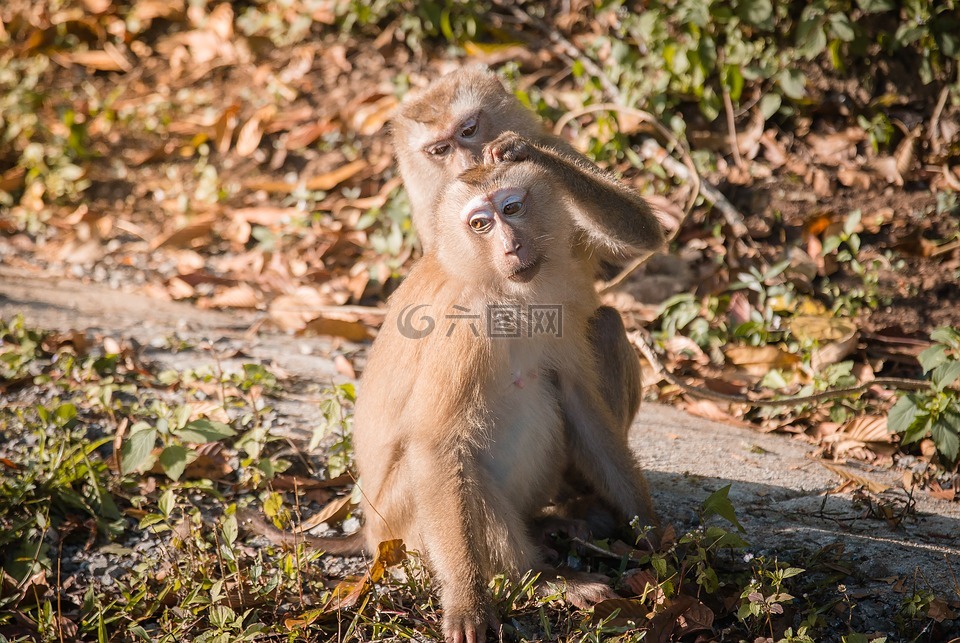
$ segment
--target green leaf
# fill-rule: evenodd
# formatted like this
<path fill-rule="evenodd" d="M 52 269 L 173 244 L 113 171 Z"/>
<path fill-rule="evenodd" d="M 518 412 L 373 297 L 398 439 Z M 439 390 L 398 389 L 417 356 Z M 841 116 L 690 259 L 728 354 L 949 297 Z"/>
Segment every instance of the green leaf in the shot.
<path fill-rule="evenodd" d="M 893 10 L 896 6 L 895 0 L 856 0 L 857 5 L 866 13 L 876 13 Z"/>
<path fill-rule="evenodd" d="M 835 36 L 842 41 L 846 42 L 850 42 L 854 40 L 856 35 L 853 25 L 847 15 L 840 13 L 830 14 L 829 19 L 832 31 Z"/>
<path fill-rule="evenodd" d="M 920 410 L 910 395 L 900 397 L 896 404 L 892 407 L 888 415 L 888 431 L 895 433 L 904 433 L 912 426 L 920 412 Z"/>
<path fill-rule="evenodd" d="M 797 29 L 797 53 L 809 60 L 816 58 L 827 46 L 827 38 L 820 18 L 801 22 Z"/>
<path fill-rule="evenodd" d="M 728 484 L 711 494 L 704 502 L 702 506 L 704 516 L 717 515 L 726 520 L 736 527 L 741 533 L 746 531 L 736 517 L 734 508 L 728 497 L 732 485 Z"/>
<path fill-rule="evenodd" d="M 123 443 L 121 450 L 121 473 L 126 474 L 134 471 L 138 471 L 145 466 L 155 444 L 157 436 L 157 429 L 147 424 L 142 422 L 134 425 L 133 430 Z"/>
<path fill-rule="evenodd" d="M 782 571 L 782 578 L 784 579 L 799 575 L 805 571 L 805 569 L 801 568 L 790 567 Z"/>
<path fill-rule="evenodd" d="M 181 445 L 172 445 L 165 448 L 161 453 L 158 459 L 165 473 L 173 480 L 179 480 L 188 464 L 196 459 L 199 454 L 185 446 Z"/>
<path fill-rule="evenodd" d="M 920 353 L 918 356 L 918 360 L 923 368 L 923 372 L 927 373 L 933 369 L 949 360 L 949 356 L 947 353 L 947 347 L 941 344 L 934 344 Z"/>
<path fill-rule="evenodd" d="M 772 16 L 773 12 L 773 6 L 770 0 L 742 0 L 737 4 L 736 13 L 745 23 L 756 26 L 762 25 L 768 22 Z"/>
<path fill-rule="evenodd" d="M 158 507 L 165 517 L 169 518 L 175 506 L 176 502 L 175 494 L 173 488 L 168 488 L 161 496 L 158 501 Z"/>
<path fill-rule="evenodd" d="M 224 423 L 203 419 L 199 419 L 188 423 L 185 427 L 176 433 L 185 441 L 199 444 L 217 441 L 224 438 L 235 436 L 237 432 Z"/>
<path fill-rule="evenodd" d="M 960 331 L 950 327 L 942 327 L 933 331 L 930 336 L 931 340 L 939 343 L 944 344 L 956 349 L 960 349 Z"/>
<path fill-rule="evenodd" d="M 238 522 L 234 514 L 231 514 L 224 517 L 221 524 L 222 532 L 226 543 L 232 545 L 236 540 L 238 536 Z"/>
<path fill-rule="evenodd" d="M 759 108 L 765 120 L 770 119 L 780 108 L 782 104 L 782 99 L 780 95 L 775 93 L 768 93 L 762 97 L 759 104 Z"/>
<path fill-rule="evenodd" d="M 931 435 L 939 452 L 945 456 L 951 462 L 955 462 L 960 448 L 960 433 L 958 433 L 956 426 L 960 421 L 960 417 L 946 421 L 946 417 L 941 416 L 938 421 L 934 423 L 931 429 Z"/>
<path fill-rule="evenodd" d="M 960 362 L 956 361 L 951 361 L 942 364 L 934 369 L 931 375 L 931 381 L 938 392 L 942 391 L 953 384 L 960 376 Z"/>
<path fill-rule="evenodd" d="M 913 423 L 915 424 L 903 434 L 902 441 L 903 445 L 911 444 L 919 441 L 931 433 L 932 427 L 932 419 L 927 413 L 917 418 L 923 421 Z"/>

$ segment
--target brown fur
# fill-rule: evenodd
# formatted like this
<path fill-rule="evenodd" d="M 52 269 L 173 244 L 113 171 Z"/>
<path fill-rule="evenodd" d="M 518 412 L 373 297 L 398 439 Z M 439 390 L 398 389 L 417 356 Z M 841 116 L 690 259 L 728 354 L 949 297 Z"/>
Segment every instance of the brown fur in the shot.
<path fill-rule="evenodd" d="M 355 418 L 354 443 L 364 506 L 364 534 L 370 551 L 383 539 L 398 538 L 424 553 L 439 590 L 447 641 L 482 641 L 488 618 L 487 584 L 496 572 L 517 576 L 529 569 L 544 570 L 539 549 L 529 534 L 533 517 L 557 495 L 565 470 L 565 453 L 575 460 L 591 485 L 624 519 L 637 515 L 648 525 L 656 522 L 646 485 L 608 403 L 601 398 L 601 380 L 588 334 L 598 302 L 586 258 L 573 249 L 577 228 L 570 204 L 575 200 L 553 164 L 536 159 L 473 170 L 469 182 L 452 181 L 436 208 L 450 224 L 392 297 L 388 313 L 363 375 Z M 484 318 L 490 305 L 558 304 L 562 306 L 562 334 L 532 333 L 529 318 L 523 317 L 518 338 L 490 337 Z M 430 333 L 410 338 L 408 310 L 422 303 L 437 323 Z M 480 235 L 467 224 L 478 210 L 491 216 L 491 229 Z M 572 580 L 571 596 L 598 595 L 597 582 Z M 523 214 L 507 215 L 504 195 L 522 194 Z M 480 317 L 473 331 L 468 320 L 449 320 L 457 305 Z"/>
<path fill-rule="evenodd" d="M 492 71 L 476 67 L 468 67 L 441 77 L 424 90 L 407 96 L 392 120 L 392 138 L 400 170 L 411 201 L 413 221 L 425 251 L 429 252 L 451 225 L 450 213 L 439 211 L 434 207 L 443 190 L 462 172 L 480 162 L 484 148 L 505 132 L 512 131 L 529 143 L 563 162 L 562 181 L 573 187 L 567 205 L 574 217 L 579 264 L 586 275 L 596 276 L 602 261 L 621 261 L 643 250 L 658 248 L 664 241 L 663 231 L 642 198 L 596 166 L 561 139 L 547 132 L 538 118 L 505 89 Z M 626 337 L 620 316 L 612 309 L 598 309 L 587 333 L 606 389 L 620 392 L 608 398 L 620 433 L 627 433 L 640 404 L 640 369 L 636 354 Z M 478 130 L 469 140 L 457 136 L 458 127 L 473 115 L 477 117 Z M 449 152 L 438 158 L 425 150 L 440 141 L 450 144 Z"/>

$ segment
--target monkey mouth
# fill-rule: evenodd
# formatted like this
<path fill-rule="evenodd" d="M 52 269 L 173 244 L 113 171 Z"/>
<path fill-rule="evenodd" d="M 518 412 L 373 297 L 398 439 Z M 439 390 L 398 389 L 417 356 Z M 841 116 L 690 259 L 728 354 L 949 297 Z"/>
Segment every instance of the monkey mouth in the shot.
<path fill-rule="evenodd" d="M 527 264 L 520 267 L 509 275 L 509 280 L 520 283 L 528 283 L 538 274 L 543 263 L 541 258 L 536 258 Z"/>

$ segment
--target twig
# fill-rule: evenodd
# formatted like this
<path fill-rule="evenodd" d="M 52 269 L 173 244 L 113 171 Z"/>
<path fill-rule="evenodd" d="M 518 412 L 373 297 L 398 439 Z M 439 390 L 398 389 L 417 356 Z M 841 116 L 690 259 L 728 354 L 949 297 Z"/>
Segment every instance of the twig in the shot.
<path fill-rule="evenodd" d="M 875 386 L 903 390 L 928 390 L 932 384 L 928 381 L 903 378 L 877 378 L 856 386 L 839 388 L 820 392 L 809 395 L 760 400 L 752 399 L 744 395 L 731 395 L 688 384 L 668 370 L 656 354 L 644 335 L 638 332 L 632 332 L 627 334 L 629 340 L 641 353 L 657 374 L 687 393 L 696 397 L 727 403 L 745 404 L 756 407 L 785 406 L 797 405 L 829 399 L 849 396 L 865 392 Z"/>
<path fill-rule="evenodd" d="M 940 150 L 939 124 L 942 113 L 945 107 L 949 92 L 949 87 L 945 85 L 941 91 L 931 119 L 928 131 L 928 139 L 933 153 L 938 154 Z"/>
<path fill-rule="evenodd" d="M 743 168 L 743 161 L 740 152 L 734 112 L 731 98 L 729 92 L 724 83 L 721 82 L 722 96 L 729 138 L 729 142 L 735 163 L 738 168 Z"/>

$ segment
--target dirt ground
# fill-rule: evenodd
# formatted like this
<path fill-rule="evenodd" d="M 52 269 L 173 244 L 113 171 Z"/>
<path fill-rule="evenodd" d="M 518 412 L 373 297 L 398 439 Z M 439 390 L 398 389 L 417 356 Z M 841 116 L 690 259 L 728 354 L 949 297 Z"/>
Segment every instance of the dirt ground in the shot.
<path fill-rule="evenodd" d="M 646 403 L 634 426 L 632 445 L 650 480 L 662 517 L 681 533 L 697 523 L 696 507 L 712 492 L 731 483 L 730 495 L 751 546 L 745 554 L 812 564 L 823 578 L 818 599 L 837 603 L 825 617 L 841 626 L 849 622 L 857 631 L 884 632 L 896 641 L 896 617 L 907 597 L 928 590 L 944 601 L 945 618 L 928 640 L 947 640 L 960 635 L 960 621 L 952 620 L 960 604 L 960 506 L 924 496 L 910 499 L 902 489 L 870 498 L 830 493 L 839 483 L 839 476 L 808 456 L 814 447 L 781 434 L 765 434 L 746 428 L 719 424 L 661 405 Z M 183 303 L 158 301 L 140 294 L 0 267 L 0 318 L 23 314 L 28 324 L 51 330 L 83 329 L 134 340 L 144 347 L 144 356 L 167 367 L 192 368 L 213 363 L 216 352 L 239 351 L 245 361 L 258 360 L 287 374 L 304 394 L 283 400 L 278 406 L 291 438 L 307 441 L 317 412 L 310 393 L 333 381 L 342 381 L 333 361 L 338 353 L 361 359 L 366 345 L 256 331 L 259 314 L 204 311 Z M 854 473 L 898 489 L 898 473 L 861 466 Z M 150 348 L 175 337 L 194 347 L 178 352 Z M 903 521 L 884 519 L 900 512 L 907 514 Z"/>

